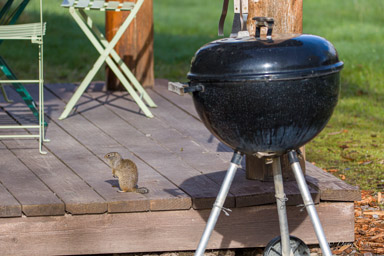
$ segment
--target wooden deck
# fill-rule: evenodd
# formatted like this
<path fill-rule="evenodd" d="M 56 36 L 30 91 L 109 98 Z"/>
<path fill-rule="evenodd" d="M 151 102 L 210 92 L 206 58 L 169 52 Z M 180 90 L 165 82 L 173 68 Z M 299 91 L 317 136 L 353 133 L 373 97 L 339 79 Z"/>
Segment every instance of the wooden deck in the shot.
<path fill-rule="evenodd" d="M 166 80 L 157 80 L 155 90 L 147 90 L 159 108 L 151 109 L 156 117 L 148 120 L 126 92 L 106 93 L 102 84 L 93 84 L 79 101 L 76 111 L 66 119 L 59 122 L 58 118 L 75 89 L 74 84 L 60 84 L 46 85 L 45 98 L 48 127 L 46 136 L 52 141 L 44 145 L 48 155 L 39 155 L 36 140 L 2 139 L 0 143 L 0 248 L 2 255 L 63 255 L 188 250 L 195 249 L 233 153 L 212 136 L 199 120 L 189 95 L 183 97 L 167 92 Z M 229 217 L 222 214 L 208 246 L 210 248 L 235 248 L 264 246 L 279 233 L 273 183 L 246 180 L 244 168 L 238 171 L 225 205 L 233 210 Z M 353 201 L 360 198 L 358 190 L 307 162 L 307 179 L 329 242 L 353 241 L 354 227 Z M 145 195 L 133 193 L 117 193 L 117 180 L 112 177 L 111 171 L 103 160 L 103 155 L 112 151 L 120 152 L 125 158 L 131 158 L 139 168 L 139 185 L 147 187 L 151 191 Z M 289 201 L 288 214 L 291 233 L 312 244 L 317 241 L 306 213 L 299 205 L 302 201 L 295 182 L 286 182 L 285 187 Z M 7 88 L 8 94 L 15 102 L 6 104 L 1 98 L 0 124 L 35 122 L 35 119 L 12 89 Z M 37 95 L 36 86 L 27 86 L 32 95 Z M 12 131 L 0 131 L 5 134 Z"/>

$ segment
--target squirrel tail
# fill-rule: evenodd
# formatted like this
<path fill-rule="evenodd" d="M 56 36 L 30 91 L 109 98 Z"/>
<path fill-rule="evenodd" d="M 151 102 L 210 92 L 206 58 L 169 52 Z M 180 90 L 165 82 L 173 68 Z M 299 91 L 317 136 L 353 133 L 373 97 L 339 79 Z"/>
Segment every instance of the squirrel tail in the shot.
<path fill-rule="evenodd" d="M 146 194 L 150 191 L 145 187 L 138 187 L 140 188 L 136 188 L 136 192 L 138 193 L 145 194 Z"/>

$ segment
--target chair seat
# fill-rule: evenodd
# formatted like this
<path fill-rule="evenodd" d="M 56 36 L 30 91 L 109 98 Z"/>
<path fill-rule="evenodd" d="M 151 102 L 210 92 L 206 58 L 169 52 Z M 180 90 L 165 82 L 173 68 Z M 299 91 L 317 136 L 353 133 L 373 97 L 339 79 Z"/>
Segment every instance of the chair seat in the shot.
<path fill-rule="evenodd" d="M 26 40 L 33 39 L 41 37 L 45 35 L 46 29 L 46 23 L 40 24 L 42 23 L 29 23 L 29 24 L 7 25 L 1 25 L 0 28 L 0 39 L 2 40 L 11 39 Z"/>
<path fill-rule="evenodd" d="M 60 5 L 63 7 L 69 8 L 71 7 L 77 9 L 93 10 L 106 11 L 128 11 L 133 9 L 135 5 L 135 3 L 126 1 L 126 2 L 113 1 L 97 0 L 92 1 L 90 0 L 63 0 L 62 4 Z"/>

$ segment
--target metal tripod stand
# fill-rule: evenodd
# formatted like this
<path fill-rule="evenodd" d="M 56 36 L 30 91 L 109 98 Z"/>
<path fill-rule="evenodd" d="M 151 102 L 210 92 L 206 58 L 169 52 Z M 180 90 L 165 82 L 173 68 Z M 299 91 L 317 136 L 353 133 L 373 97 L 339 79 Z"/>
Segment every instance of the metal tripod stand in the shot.
<path fill-rule="evenodd" d="M 307 185 L 298 159 L 296 150 L 288 151 L 288 155 L 292 170 L 295 176 L 301 194 L 303 199 L 304 205 L 310 218 L 324 256 L 331 256 L 332 254 L 323 230 L 311 196 Z M 287 256 L 298 255 L 294 253 L 297 248 L 291 248 L 291 238 L 289 235 L 288 223 L 286 209 L 286 203 L 287 199 L 284 191 L 282 174 L 280 162 L 280 156 L 272 156 L 270 160 L 272 163 L 275 189 L 277 208 L 279 218 L 280 232 L 281 236 L 280 255 Z M 239 152 L 234 152 L 230 166 L 228 169 L 220 190 L 215 202 L 204 231 L 194 256 L 201 256 L 203 255 L 212 232 L 215 226 L 221 211 L 223 210 L 223 206 L 237 169 L 241 162 L 242 158 L 242 154 Z"/>

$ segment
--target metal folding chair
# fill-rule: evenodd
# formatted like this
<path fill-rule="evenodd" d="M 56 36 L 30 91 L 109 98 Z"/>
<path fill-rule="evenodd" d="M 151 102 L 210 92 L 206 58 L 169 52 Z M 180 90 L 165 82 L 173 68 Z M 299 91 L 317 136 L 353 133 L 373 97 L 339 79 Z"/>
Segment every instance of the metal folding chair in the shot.
<path fill-rule="evenodd" d="M 30 0 L 22 0 L 15 8 L 14 6 L 16 5 L 14 0 L 8 0 L 5 4 L 0 11 L 0 25 L 11 25 L 15 24 L 19 17 L 22 13 L 28 4 Z M 15 83 L 10 84 L 16 91 L 21 97 L 38 120 L 39 116 L 37 107 L 35 102 L 29 93 L 21 83 Z M 10 80 L 18 80 L 16 76 L 10 67 L 4 59 L 0 55 L 0 69 L 6 77 Z M 14 102 L 9 99 L 3 85 L 4 84 L 0 84 L 0 88 L 2 92 L 4 98 L 6 102 L 11 103 Z M 0 46 L 3 41 L 4 40 L 0 40 Z"/>
<path fill-rule="evenodd" d="M 132 2 L 124 2 L 97 0 L 92 1 L 88 0 L 64 0 L 60 6 L 68 8 L 70 14 L 94 46 L 100 55 L 97 60 L 80 85 L 66 106 L 59 119 L 65 119 L 69 114 L 96 74 L 105 61 L 147 117 L 154 117 L 144 102 L 145 101 L 149 107 L 157 107 L 150 97 L 114 49 L 113 49 L 136 15 L 142 5 L 144 0 L 138 0 L 136 3 Z M 116 33 L 112 40 L 108 42 L 89 16 L 84 11 L 131 11 Z"/>
<path fill-rule="evenodd" d="M 35 23 L 20 24 L 14 25 L 15 22 L 30 0 L 23 0 L 21 4 L 14 10 L 12 15 L 8 16 L 7 20 L 1 22 L 8 25 L 0 25 L 0 41 L 7 40 L 26 40 L 38 45 L 38 65 L 39 73 L 37 79 L 21 80 L 16 78 L 16 77 L 4 60 L 5 59 L 0 58 L 0 67 L 8 79 L 6 80 L 0 80 L 0 84 L 12 84 L 13 86 L 30 108 L 35 115 L 38 116 L 38 125 L 4 125 L 0 126 L 0 129 L 38 129 L 38 134 L 22 134 L 0 135 L 0 138 L 38 138 L 39 142 L 39 152 L 46 155 L 46 152 L 42 150 L 42 145 L 44 141 L 48 141 L 45 137 L 44 105 L 43 82 L 43 37 L 46 31 L 46 23 L 43 22 L 42 7 L 42 0 L 40 0 L 40 17 L 39 22 Z M 25 83 L 35 83 L 39 85 L 39 95 L 38 106 L 34 101 L 22 84 Z M 8 0 L 0 12 L 2 19 L 6 19 L 4 15 L 6 12 L 11 10 L 10 8 L 14 0 Z"/>

